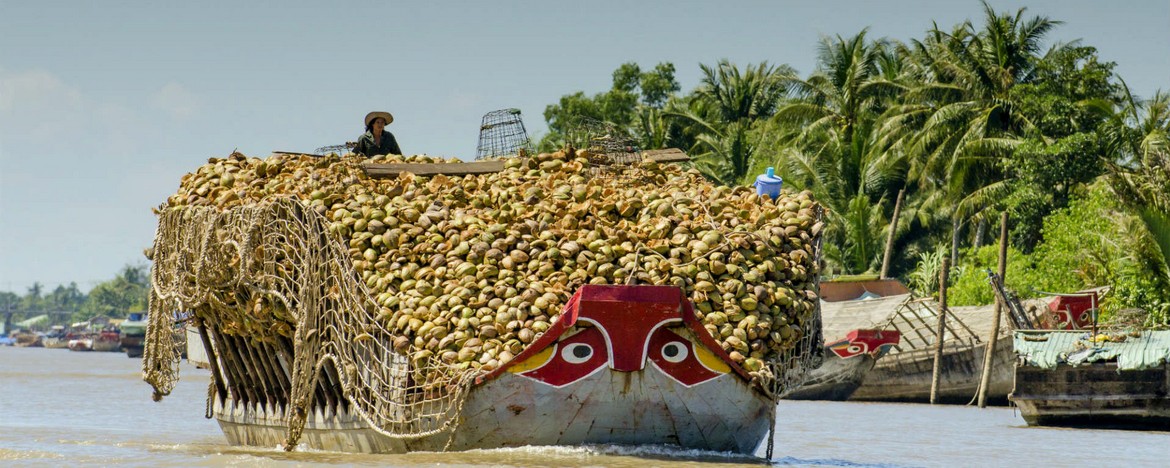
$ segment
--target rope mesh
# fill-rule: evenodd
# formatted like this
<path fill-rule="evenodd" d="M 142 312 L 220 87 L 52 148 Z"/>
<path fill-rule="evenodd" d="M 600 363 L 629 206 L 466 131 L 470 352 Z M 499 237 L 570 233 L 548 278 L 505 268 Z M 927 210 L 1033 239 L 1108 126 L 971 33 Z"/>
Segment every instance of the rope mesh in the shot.
<path fill-rule="evenodd" d="M 378 320 L 379 309 L 336 238 L 332 239 L 323 217 L 293 200 L 281 199 L 272 202 L 239 207 L 225 211 L 203 207 L 167 210 L 161 215 L 156 235 L 148 334 L 143 364 L 144 379 L 154 387 L 156 399 L 169 394 L 177 382 L 179 355 L 169 341 L 171 312 L 188 310 L 217 333 L 260 343 L 276 343 L 282 336 L 293 335 L 287 449 L 295 446 L 304 428 L 322 372 L 332 365 L 349 407 L 379 433 L 392 438 L 413 438 L 436 434 L 450 427 L 477 371 L 443 363 L 426 351 L 417 351 L 409 344 L 395 351 L 393 334 Z M 246 396 L 228 390 L 236 400 Z"/>

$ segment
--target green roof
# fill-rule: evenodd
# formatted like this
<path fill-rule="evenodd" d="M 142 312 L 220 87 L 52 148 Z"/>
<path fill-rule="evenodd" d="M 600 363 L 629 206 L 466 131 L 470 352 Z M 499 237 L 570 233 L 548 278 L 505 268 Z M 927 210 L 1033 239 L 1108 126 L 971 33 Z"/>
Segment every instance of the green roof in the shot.
<path fill-rule="evenodd" d="M 28 328 L 45 323 L 50 322 L 48 314 L 41 314 L 16 323 L 14 325 L 21 328 Z"/>
<path fill-rule="evenodd" d="M 1111 340 L 1094 343 L 1090 341 L 1090 333 L 1084 330 L 1074 331 L 1024 330 L 1015 332 L 1013 341 L 1015 353 L 1029 365 L 1049 369 L 1061 364 L 1074 366 L 1094 362 L 1117 362 L 1119 370 L 1139 370 L 1161 366 L 1170 360 L 1170 330 L 1136 332 L 1132 334 L 1109 334 Z"/>

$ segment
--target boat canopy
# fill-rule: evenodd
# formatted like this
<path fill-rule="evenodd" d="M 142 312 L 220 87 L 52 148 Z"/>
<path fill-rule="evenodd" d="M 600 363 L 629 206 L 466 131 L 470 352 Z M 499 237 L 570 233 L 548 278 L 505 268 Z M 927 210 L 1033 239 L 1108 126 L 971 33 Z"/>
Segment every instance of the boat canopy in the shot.
<path fill-rule="evenodd" d="M 1048 369 L 1064 364 L 1075 366 L 1095 362 L 1116 362 L 1119 370 L 1142 370 L 1161 366 L 1170 361 L 1170 330 L 1152 330 L 1138 331 L 1122 334 L 1099 334 L 1095 339 L 1085 330 L 1075 331 L 1051 330 L 1046 331 L 1029 330 L 1014 332 L 1014 350 L 1028 365 Z"/>

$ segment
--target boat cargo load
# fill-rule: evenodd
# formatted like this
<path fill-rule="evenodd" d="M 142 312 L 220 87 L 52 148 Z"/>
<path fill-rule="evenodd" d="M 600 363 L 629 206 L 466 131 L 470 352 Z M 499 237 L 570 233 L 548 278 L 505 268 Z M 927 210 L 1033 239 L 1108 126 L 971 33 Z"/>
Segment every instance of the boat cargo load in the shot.
<path fill-rule="evenodd" d="M 178 378 L 178 355 L 170 332 L 176 312 L 189 316 L 207 353 L 211 376 L 207 417 L 216 419 L 232 444 L 363 452 L 392 452 L 592 443 L 651 444 L 751 453 L 775 426 L 775 396 L 798 384 L 819 361 L 822 347 L 818 299 L 820 209 L 809 193 L 783 192 L 775 201 L 746 187 L 720 187 L 665 157 L 645 157 L 613 177 L 589 169 L 598 156 L 569 148 L 558 152 L 471 163 L 427 157 L 273 155 L 264 159 L 236 154 L 209 162 L 181 179 L 179 190 L 158 208 L 157 238 L 146 254 L 154 261 L 143 370 L 157 400 L 171 392 Z"/>

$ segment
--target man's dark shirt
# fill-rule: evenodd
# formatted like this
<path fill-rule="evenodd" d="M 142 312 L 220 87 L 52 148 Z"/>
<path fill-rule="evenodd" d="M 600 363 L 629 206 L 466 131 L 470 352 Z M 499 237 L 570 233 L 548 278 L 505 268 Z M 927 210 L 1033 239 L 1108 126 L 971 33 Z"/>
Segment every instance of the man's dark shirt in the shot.
<path fill-rule="evenodd" d="M 402 153 L 394 136 L 389 131 L 383 131 L 381 141 L 381 145 L 376 144 L 372 131 L 366 131 L 359 139 L 354 149 L 355 154 L 363 155 L 368 157 L 377 155 L 392 154 L 401 155 Z"/>

